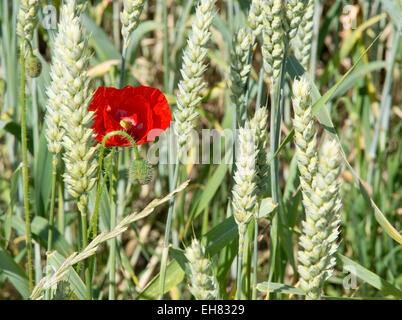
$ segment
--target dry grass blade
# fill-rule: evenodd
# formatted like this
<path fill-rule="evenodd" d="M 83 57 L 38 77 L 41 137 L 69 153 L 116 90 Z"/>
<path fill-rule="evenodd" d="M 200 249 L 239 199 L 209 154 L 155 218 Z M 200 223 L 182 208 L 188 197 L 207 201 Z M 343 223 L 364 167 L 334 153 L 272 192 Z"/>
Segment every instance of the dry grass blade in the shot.
<path fill-rule="evenodd" d="M 149 203 L 146 208 L 139 213 L 134 212 L 125 218 L 112 230 L 108 232 L 104 232 L 100 234 L 80 253 L 75 252 L 68 257 L 56 271 L 50 276 L 44 277 L 37 285 L 34 289 L 29 299 L 42 300 L 41 291 L 52 286 L 53 286 L 63 279 L 64 275 L 67 273 L 69 268 L 75 264 L 87 258 L 95 253 L 100 244 L 123 233 L 127 229 L 127 225 L 144 218 L 151 214 L 155 208 L 168 201 L 177 193 L 185 189 L 189 183 L 189 179 L 176 189 L 163 198 L 161 199 L 156 199 Z"/>

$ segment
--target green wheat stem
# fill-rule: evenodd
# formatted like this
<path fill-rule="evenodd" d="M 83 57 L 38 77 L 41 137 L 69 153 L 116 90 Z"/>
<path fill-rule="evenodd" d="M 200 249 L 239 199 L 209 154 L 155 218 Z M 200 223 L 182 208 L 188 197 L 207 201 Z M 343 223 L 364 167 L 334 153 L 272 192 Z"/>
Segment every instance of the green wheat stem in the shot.
<path fill-rule="evenodd" d="M 28 159 L 27 136 L 26 111 L 25 90 L 25 67 L 24 44 L 25 40 L 22 40 L 20 46 L 20 53 L 21 75 L 21 111 L 22 115 L 21 132 L 22 145 L 23 159 L 23 181 L 24 203 L 25 221 L 26 237 L 27 253 L 28 267 L 28 271 L 29 291 L 31 294 L 33 287 L 33 271 L 32 250 L 31 229 L 29 211 L 29 202 L 28 193 L 29 189 L 28 170 Z"/>
<path fill-rule="evenodd" d="M 164 35 L 163 44 L 163 52 L 164 74 L 164 87 L 167 92 L 169 89 L 169 74 L 170 70 L 169 65 L 169 49 L 168 28 L 168 5 L 167 1 L 164 1 L 163 8 L 163 21 L 164 27 L 163 31 Z"/>
<path fill-rule="evenodd" d="M 286 63 L 289 41 L 286 39 L 281 71 L 280 82 L 278 83 L 279 87 L 274 89 L 271 93 L 271 102 L 272 106 L 271 110 L 270 139 L 270 152 L 272 161 L 270 165 L 271 177 L 271 185 L 272 201 L 279 203 L 279 178 L 278 158 L 274 156 L 279 146 L 281 118 L 281 112 L 283 100 L 283 93 L 286 70 Z M 270 270 L 269 273 L 269 282 L 272 281 L 272 277 L 273 277 L 277 260 L 276 257 L 279 238 L 278 239 L 279 217 L 278 218 L 279 211 L 279 207 L 272 219 L 271 238 L 276 240 L 273 240 Z"/>
<path fill-rule="evenodd" d="M 311 81 L 314 82 L 315 78 L 317 62 L 318 56 L 317 58 L 318 42 L 320 23 L 320 19 L 322 11 L 322 7 L 321 0 L 315 0 L 314 8 L 313 25 L 313 33 L 311 50 L 310 67 L 310 71 Z"/>
<path fill-rule="evenodd" d="M 258 219 L 257 215 L 255 215 L 254 220 L 254 227 L 253 244 L 253 248 L 252 267 L 253 271 L 252 288 L 252 300 L 255 300 L 257 296 L 257 283 L 258 279 L 257 275 L 258 259 Z"/>
<path fill-rule="evenodd" d="M 63 181 L 60 181 L 58 185 L 57 191 L 58 193 L 58 212 L 57 217 L 58 215 L 57 223 L 58 231 L 63 235 L 64 235 L 65 227 L 65 223 L 64 206 Z"/>
<path fill-rule="evenodd" d="M 244 242 L 245 234 L 242 232 L 240 232 L 239 237 L 238 255 L 237 268 L 237 275 L 236 296 L 236 300 L 241 300 L 242 298 L 242 279 L 243 281 L 242 272 L 243 268 L 244 252 L 243 254 L 244 246 Z"/>
<path fill-rule="evenodd" d="M 57 171 L 58 159 L 57 155 L 53 155 L 52 168 L 52 172 L 51 193 L 51 197 L 49 215 L 49 229 L 48 236 L 47 251 L 51 251 L 52 249 L 53 233 L 54 215 L 55 201 L 56 195 Z"/>
<path fill-rule="evenodd" d="M 56 196 L 57 172 L 58 159 L 57 155 L 53 155 L 52 168 L 52 172 L 51 193 L 51 197 L 49 215 L 48 241 L 47 244 L 47 252 L 51 253 L 49 252 L 52 250 L 53 240 L 54 217 L 55 200 Z M 46 292 L 45 299 L 48 300 L 50 299 L 51 291 L 49 288 Z"/>
<path fill-rule="evenodd" d="M 164 243 L 162 254 L 161 266 L 160 275 L 160 287 L 161 291 L 160 293 L 160 297 L 162 300 L 165 290 L 166 272 L 168 256 L 169 249 L 169 245 L 171 229 L 175 201 L 175 197 L 172 197 L 169 202 L 168 214 L 167 219 L 165 232 Z M 173 179 L 169 189 L 174 189 L 178 185 L 179 171 L 179 163 L 177 163 L 174 170 Z"/>
<path fill-rule="evenodd" d="M 80 208 L 81 218 L 81 223 L 82 243 L 82 247 L 84 250 L 88 244 L 88 230 L 87 224 L 88 206 L 86 205 Z M 90 270 L 86 261 L 83 261 L 83 265 L 85 281 L 86 289 L 86 298 L 89 300 L 93 299 L 92 298 L 91 281 Z"/>
<path fill-rule="evenodd" d="M 123 46 L 122 56 L 121 63 L 121 72 L 120 77 L 119 88 L 122 88 L 124 84 L 125 69 L 126 61 L 127 49 L 127 45 L 126 41 L 124 41 Z"/>

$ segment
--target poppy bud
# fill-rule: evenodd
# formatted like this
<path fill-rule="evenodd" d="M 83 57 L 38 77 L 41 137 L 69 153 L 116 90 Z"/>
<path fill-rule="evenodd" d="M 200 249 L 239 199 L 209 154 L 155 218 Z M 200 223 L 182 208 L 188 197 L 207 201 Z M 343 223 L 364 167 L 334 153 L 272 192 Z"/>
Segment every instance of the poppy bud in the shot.
<path fill-rule="evenodd" d="M 37 57 L 32 55 L 27 59 L 26 68 L 27 74 L 32 78 L 36 78 L 41 74 L 42 66 L 41 62 L 40 61 Z"/>
<path fill-rule="evenodd" d="M 141 185 L 145 185 L 150 183 L 152 181 L 153 177 L 153 173 L 152 166 L 145 160 L 141 159 L 137 159 L 132 162 L 129 173 L 129 175 L 130 180 L 134 183 L 137 183 Z"/>

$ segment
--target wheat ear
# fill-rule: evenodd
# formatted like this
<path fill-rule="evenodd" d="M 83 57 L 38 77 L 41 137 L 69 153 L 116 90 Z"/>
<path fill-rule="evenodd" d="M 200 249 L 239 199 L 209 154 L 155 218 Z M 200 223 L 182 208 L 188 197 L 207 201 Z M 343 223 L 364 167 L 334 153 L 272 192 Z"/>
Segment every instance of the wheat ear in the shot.
<path fill-rule="evenodd" d="M 68 192 L 75 198 L 80 198 L 79 206 L 86 206 L 88 201 L 86 193 L 91 190 L 95 182 L 93 175 L 96 169 L 96 164 L 93 162 L 96 149 L 94 146 L 94 134 L 91 128 L 91 124 L 93 117 L 93 112 L 89 112 L 87 109 L 91 96 L 89 92 L 89 83 L 90 79 L 87 75 L 90 54 L 82 24 L 77 7 L 76 2 L 72 0 L 67 0 L 61 11 L 61 18 L 56 43 L 60 45 L 55 47 L 55 55 L 58 60 L 55 64 L 60 70 L 62 74 L 64 83 L 61 90 L 56 93 L 62 96 L 58 102 L 61 102 L 62 123 L 65 133 L 63 136 L 63 145 L 65 149 L 64 159 L 66 167 L 64 178 L 67 185 Z"/>
<path fill-rule="evenodd" d="M 37 24 L 38 20 L 37 16 L 40 4 L 39 0 L 21 0 L 20 2 L 17 20 L 16 32 L 21 38 L 30 41 L 32 41 L 33 36 L 33 32 Z"/>
<path fill-rule="evenodd" d="M 307 299 L 320 299 L 323 282 L 330 276 L 334 261 L 332 256 L 337 247 L 336 242 L 338 234 L 338 227 L 340 220 L 338 214 L 340 208 L 339 189 L 337 179 L 339 175 L 340 160 L 338 147 L 336 143 L 326 141 L 322 148 L 319 162 L 318 160 L 316 135 L 312 110 L 310 87 L 307 79 L 304 75 L 300 80 L 295 80 L 293 86 L 293 104 L 295 116 L 294 120 L 296 151 L 296 155 L 300 176 L 300 181 L 302 189 L 303 203 L 305 210 L 306 218 L 303 222 L 303 231 L 299 241 L 301 249 L 298 254 L 300 264 L 298 270 L 301 277 L 300 286 L 306 293 Z"/>
<path fill-rule="evenodd" d="M 254 116 L 250 122 L 251 129 L 255 132 L 255 143 L 257 151 L 256 166 L 257 178 L 256 182 L 257 188 L 257 193 L 260 198 L 266 189 L 268 168 L 267 155 L 267 151 L 266 151 L 268 135 L 267 128 L 267 124 L 268 114 L 267 107 L 264 106 L 257 109 L 255 112 Z"/>
<path fill-rule="evenodd" d="M 298 271 L 301 277 L 300 282 L 300 286 L 306 293 L 306 299 L 320 299 L 323 285 L 326 280 L 332 275 L 335 262 L 334 254 L 338 247 L 337 241 L 339 233 L 341 200 L 339 194 L 339 176 L 341 165 L 341 159 L 339 152 L 338 143 L 334 140 L 327 139 L 324 143 L 321 149 L 317 175 L 315 181 L 314 197 L 310 197 L 312 201 L 303 201 L 306 209 L 306 218 L 303 222 L 303 231 L 299 241 L 301 249 L 298 253 L 298 259 L 300 263 L 298 267 Z"/>
<path fill-rule="evenodd" d="M 253 35 L 254 38 L 258 37 L 261 33 L 263 28 L 263 19 L 264 15 L 263 4 L 264 0 L 252 0 L 248 16 L 248 24 L 251 29 L 252 29 Z"/>
<path fill-rule="evenodd" d="M 284 33 L 282 25 L 282 18 L 281 14 L 282 8 L 282 0 L 268 0 L 263 3 L 264 14 L 263 12 L 263 25 L 262 34 L 263 42 L 262 46 L 263 62 L 266 77 L 271 86 L 275 87 L 279 78 L 281 70 L 281 65 L 284 53 Z"/>
<path fill-rule="evenodd" d="M 238 134 L 238 155 L 236 158 L 236 170 L 234 176 L 235 183 L 232 190 L 233 198 L 232 202 L 233 206 L 233 212 L 235 220 L 239 227 L 240 242 L 239 246 L 243 246 L 244 235 L 246 227 L 252 216 L 253 208 L 256 202 L 256 189 L 257 191 L 256 178 L 257 174 L 256 165 L 258 151 L 255 144 L 255 132 L 251 127 L 250 122 L 246 121 L 244 127 L 239 129 Z"/>
<path fill-rule="evenodd" d="M 257 171 L 256 167 L 257 155 L 258 150 L 256 149 L 255 132 L 251 127 L 249 121 L 246 121 L 243 127 L 238 130 L 238 143 L 236 161 L 236 170 L 234 176 L 234 181 L 235 183 L 232 190 L 232 200 L 233 214 L 238 227 L 239 240 L 238 247 L 237 286 L 237 299 L 241 299 L 242 283 L 243 255 L 245 237 L 248 225 L 255 212 L 257 205 L 257 187 L 256 183 L 257 179 Z"/>
<path fill-rule="evenodd" d="M 292 40 L 296 35 L 300 24 L 301 24 L 304 13 L 306 6 L 307 0 L 287 0 L 285 8 L 285 29 L 287 33 L 289 40 Z"/>
<path fill-rule="evenodd" d="M 251 66 L 249 62 L 250 46 L 252 40 L 250 35 L 245 28 L 241 28 L 237 33 L 234 39 L 232 47 L 231 62 L 231 79 L 230 83 L 231 97 L 232 102 L 237 108 L 237 114 L 240 114 L 240 106 L 244 105 L 245 95 L 245 91 L 249 74 L 251 69 Z"/>
<path fill-rule="evenodd" d="M 124 0 L 124 6 L 123 10 L 120 15 L 120 19 L 122 24 L 122 34 L 125 47 L 129 45 L 129 38 L 134 29 L 136 29 L 139 24 L 140 20 L 141 13 L 142 13 L 145 2 L 145 0 Z"/>
<path fill-rule="evenodd" d="M 312 42 L 313 32 L 313 24 L 314 8 L 315 0 L 309 0 L 307 4 L 303 18 L 298 28 L 296 36 L 292 42 L 293 49 L 295 54 L 295 56 L 302 65 L 306 71 L 307 70 L 310 58 Z"/>
<path fill-rule="evenodd" d="M 195 126 L 195 121 L 198 116 L 196 109 L 201 100 L 201 92 L 205 86 L 203 79 L 203 75 L 207 67 L 204 62 L 207 55 L 207 45 L 211 37 L 210 28 L 213 17 L 213 11 L 215 0 L 200 0 L 196 9 L 196 17 L 192 27 L 191 35 L 187 41 L 187 45 L 183 54 L 183 64 L 181 70 L 182 80 L 178 83 L 179 92 L 177 98 L 177 109 L 175 113 L 175 124 L 174 129 L 178 138 L 179 158 L 185 155 L 185 151 L 189 145 L 189 137 L 191 132 Z"/>
<path fill-rule="evenodd" d="M 316 134 L 312 112 L 311 93 L 310 86 L 306 77 L 303 76 L 300 80 L 295 80 L 293 86 L 293 99 L 294 119 L 293 121 L 295 132 L 296 155 L 300 174 L 300 181 L 302 188 L 304 197 L 310 197 L 313 192 L 313 183 L 316 175 L 318 159 L 317 150 L 317 143 Z"/>
<path fill-rule="evenodd" d="M 217 279 L 212 270 L 211 262 L 209 260 L 206 256 L 205 249 L 199 242 L 197 239 L 193 239 L 191 246 L 186 248 L 185 255 L 189 263 L 191 273 L 189 276 L 191 280 L 191 284 L 190 289 L 191 292 L 197 300 L 213 300 L 218 298 L 219 292 Z"/>

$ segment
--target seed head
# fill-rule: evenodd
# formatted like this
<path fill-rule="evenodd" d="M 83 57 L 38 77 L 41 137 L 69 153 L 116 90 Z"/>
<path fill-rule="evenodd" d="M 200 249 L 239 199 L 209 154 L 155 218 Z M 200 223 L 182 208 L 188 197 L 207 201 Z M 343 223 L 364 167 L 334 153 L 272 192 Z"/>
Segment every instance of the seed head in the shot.
<path fill-rule="evenodd" d="M 132 182 L 133 183 L 137 183 L 141 185 L 145 185 L 150 183 L 152 181 L 153 177 L 153 171 L 152 167 L 146 160 L 140 159 L 135 159 L 130 166 L 129 177 Z"/>
<path fill-rule="evenodd" d="M 42 67 L 42 65 L 40 61 L 37 57 L 32 55 L 27 59 L 26 66 L 26 71 L 29 77 L 33 78 L 37 78 L 41 73 Z"/>

